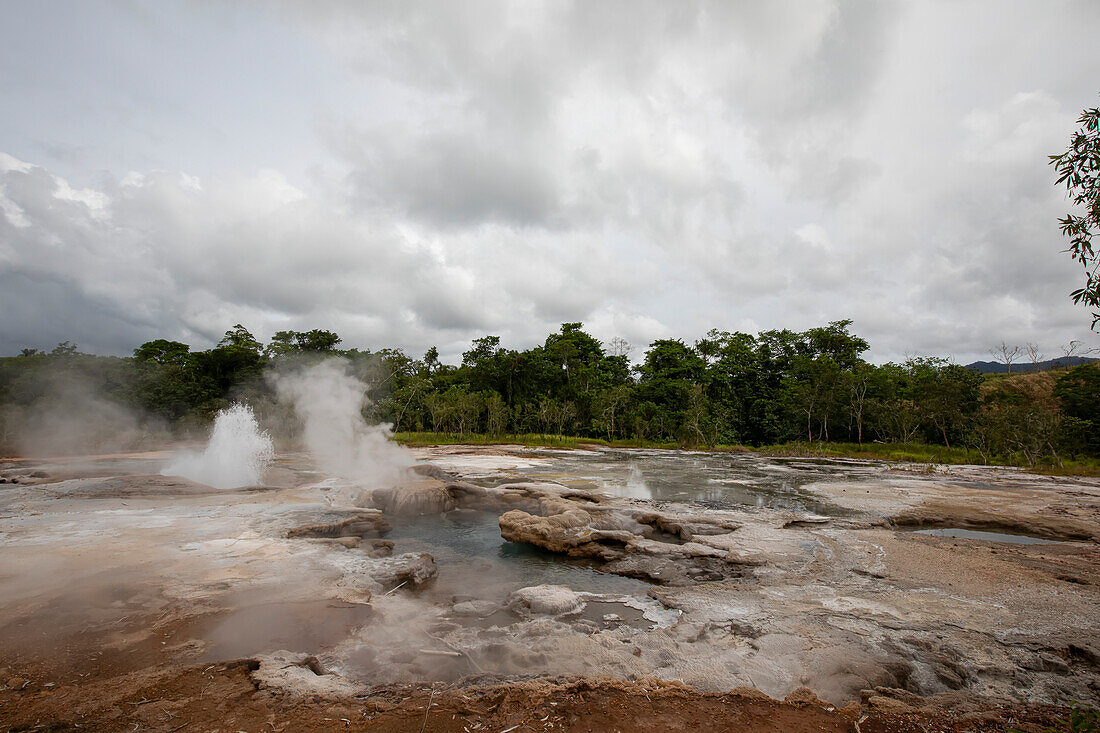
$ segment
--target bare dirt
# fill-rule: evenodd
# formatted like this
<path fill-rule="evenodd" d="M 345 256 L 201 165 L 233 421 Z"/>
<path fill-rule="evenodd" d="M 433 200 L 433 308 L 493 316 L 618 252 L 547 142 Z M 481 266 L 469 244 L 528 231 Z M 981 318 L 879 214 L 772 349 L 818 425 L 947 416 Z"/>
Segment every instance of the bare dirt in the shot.
<path fill-rule="evenodd" d="M 295 695 L 266 689 L 251 676 L 258 662 L 246 659 L 180 669 L 168 667 L 43 689 L 40 685 L 0 692 L 0 718 L 9 731 L 277 731 L 424 731 L 454 733 L 476 731 L 656 731 L 735 730 L 786 733 L 818 731 L 906 732 L 1038 730 L 1057 721 L 1057 712 L 1050 708 L 1014 706 L 955 706 L 944 700 L 924 711 L 893 697 L 869 697 L 870 711 L 855 705 L 838 710 L 803 690 L 780 702 L 747 688 L 723 694 L 702 694 L 686 687 L 653 680 L 626 682 L 600 677 L 564 680 L 534 680 L 494 686 L 469 685 L 460 687 L 392 686 L 345 698 Z"/>

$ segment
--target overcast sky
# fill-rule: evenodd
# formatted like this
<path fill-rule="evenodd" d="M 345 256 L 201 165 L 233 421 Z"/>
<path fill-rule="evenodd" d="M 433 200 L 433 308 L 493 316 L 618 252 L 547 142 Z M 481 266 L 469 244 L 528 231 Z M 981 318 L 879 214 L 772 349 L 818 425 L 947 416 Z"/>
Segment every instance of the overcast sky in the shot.
<path fill-rule="evenodd" d="M 71 339 L 87 352 L 126 354 L 146 340 L 163 336 L 207 348 L 238 321 L 264 340 L 278 330 L 335 329 L 348 347 L 400 346 L 419 356 L 431 344 L 454 360 L 476 336 L 495 333 L 508 347 L 530 347 L 566 321 L 582 321 L 599 339 L 626 338 L 640 354 L 655 337 L 699 338 L 709 330 L 801 329 L 848 317 L 871 344 L 875 362 L 931 353 L 971 361 L 999 342 L 1037 342 L 1050 357 L 1074 337 L 1099 346 L 1088 312 L 1067 297 L 1083 278 L 1057 228 L 1067 204 L 1045 157 L 1065 149 L 1081 109 L 1097 105 L 1100 88 L 1100 2 L 1076 2 L 583 2 L 437 3 L 0 1 L 0 355 Z"/>

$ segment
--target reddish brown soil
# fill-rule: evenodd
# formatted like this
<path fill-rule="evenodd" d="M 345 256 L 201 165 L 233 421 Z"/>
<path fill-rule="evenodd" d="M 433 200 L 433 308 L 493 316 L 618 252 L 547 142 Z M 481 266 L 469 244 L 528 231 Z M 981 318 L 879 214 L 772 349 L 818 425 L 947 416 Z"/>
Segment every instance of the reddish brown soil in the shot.
<path fill-rule="evenodd" d="M 971 715 L 917 712 L 891 715 L 861 712 L 857 706 L 835 711 L 809 696 L 800 701 L 779 702 L 747 689 L 724 694 L 702 694 L 686 688 L 652 681 L 631 683 L 607 679 L 541 680 L 502 685 L 431 690 L 426 687 L 396 687 L 374 690 L 363 696 L 336 700 L 291 696 L 259 687 L 249 674 L 255 663 L 248 659 L 180 669 L 149 669 L 116 677 L 46 688 L 33 681 L 21 689 L 0 690 L 0 728 L 7 731 L 193 731 L 226 732 L 413 731 L 457 733 L 520 731 L 772 731 L 780 733 L 819 731 L 859 731 L 863 733 L 904 733 L 920 731 L 1006 731 L 1016 727 L 1033 732 L 1054 721 L 1053 710 L 996 709 Z"/>

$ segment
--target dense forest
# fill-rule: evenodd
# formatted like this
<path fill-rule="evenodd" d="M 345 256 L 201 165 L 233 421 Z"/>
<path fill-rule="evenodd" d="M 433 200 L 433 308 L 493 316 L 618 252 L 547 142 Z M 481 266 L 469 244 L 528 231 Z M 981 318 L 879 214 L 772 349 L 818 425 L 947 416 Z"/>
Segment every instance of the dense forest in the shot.
<path fill-rule="evenodd" d="M 975 461 L 1021 464 L 1060 463 L 1064 458 L 1100 455 L 1100 367 L 1092 365 L 1010 377 L 985 375 L 940 358 L 911 358 L 900 364 L 871 365 L 862 358 L 869 343 L 849 331 L 850 320 L 804 331 L 772 330 L 755 335 L 715 331 L 693 344 L 671 339 L 654 341 L 637 364 L 631 365 L 628 345 L 618 340 L 607 346 L 584 331 L 580 323 L 565 323 L 539 346 L 525 350 L 506 349 L 494 335 L 474 340 L 458 365 L 442 364 L 434 347 L 417 359 L 398 349 L 340 350 L 341 337 L 327 330 L 278 332 L 266 346 L 238 324 L 212 349 L 193 352 L 187 344 L 165 340 L 147 341 L 126 358 L 86 355 L 67 341 L 48 353 L 27 349 L 19 356 L 0 359 L 0 443 L 11 448 L 37 407 L 62 407 L 77 391 L 142 416 L 142 421 L 178 433 L 202 429 L 219 409 L 238 399 L 250 403 L 262 417 L 278 411 L 267 374 L 320 358 L 339 356 L 367 387 L 367 419 L 391 423 L 396 431 L 447 434 L 452 436 L 537 434 L 644 443 L 674 443 L 688 447 L 772 445 L 794 441 L 853 443 L 933 444 L 967 450 Z"/>

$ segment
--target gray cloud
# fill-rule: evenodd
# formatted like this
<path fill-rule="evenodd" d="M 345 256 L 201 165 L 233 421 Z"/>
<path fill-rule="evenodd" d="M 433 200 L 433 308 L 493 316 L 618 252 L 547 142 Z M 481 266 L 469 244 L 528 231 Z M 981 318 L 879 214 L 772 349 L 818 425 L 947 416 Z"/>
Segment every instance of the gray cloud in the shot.
<path fill-rule="evenodd" d="M 33 110 L 54 110 L 71 87 L 65 45 L 94 43 L 29 11 L 16 27 L 39 40 L 5 45 L 25 78 L 0 83 L 18 111 L 1 124 L 0 207 L 0 301 L 11 316 L 0 335 L 0 351 L 75 339 L 87 348 L 123 353 L 147 338 L 166 335 L 206 346 L 237 321 L 264 335 L 286 328 L 333 327 L 353 346 L 399 345 L 417 354 L 432 343 L 454 358 L 474 336 L 496 332 L 510 345 L 529 346 L 563 321 L 584 320 L 602 339 L 620 335 L 640 346 L 659 336 L 699 337 L 710 328 L 802 328 L 849 316 L 882 360 L 914 352 L 976 357 L 1001 339 L 1056 344 L 1087 334 L 1088 314 L 1067 300 L 1080 275 L 1065 255 L 1056 222 L 1066 206 L 1044 157 L 1064 147 L 1079 109 L 1094 104 L 1100 62 L 1092 51 L 1100 10 L 1088 1 L 1041 8 L 1026 2 L 911 4 L 889 2 L 432 4 L 288 2 L 233 11 L 197 2 L 154 13 L 108 3 L 91 22 L 109 26 L 113 47 L 97 48 L 109 85 L 82 67 L 86 119 L 35 125 Z M 216 49 L 220 66 L 196 66 L 195 79 L 221 78 L 215 87 L 197 85 L 186 73 L 204 44 Z M 133 67 L 156 40 L 161 49 L 147 79 Z M 167 32 L 175 24 L 196 31 L 194 39 Z"/>

